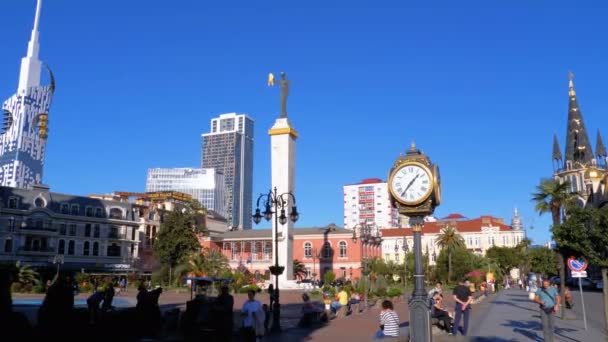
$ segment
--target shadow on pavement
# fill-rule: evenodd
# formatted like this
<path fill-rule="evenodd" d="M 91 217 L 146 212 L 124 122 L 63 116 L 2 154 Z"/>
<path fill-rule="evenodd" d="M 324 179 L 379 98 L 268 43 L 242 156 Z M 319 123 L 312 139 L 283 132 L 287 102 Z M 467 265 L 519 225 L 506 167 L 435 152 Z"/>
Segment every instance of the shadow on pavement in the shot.
<path fill-rule="evenodd" d="M 534 341 L 543 341 L 542 335 L 542 331 L 543 327 L 540 321 L 517 321 L 509 320 L 505 323 L 501 325 L 513 328 L 513 331 L 524 336 L 528 339 Z M 567 340 L 578 341 L 569 337 L 564 335 L 564 333 L 577 332 L 579 329 L 564 328 L 556 327 L 555 331 L 555 335 Z"/>
<path fill-rule="evenodd" d="M 493 304 L 502 305 L 508 305 L 524 310 L 535 312 L 535 313 L 539 311 L 538 310 L 534 310 L 527 307 L 522 306 L 513 304 L 513 303 L 506 301 L 500 301 L 496 300 L 498 301 L 493 301 Z"/>
<path fill-rule="evenodd" d="M 494 336 L 492 337 L 473 337 L 468 340 L 471 342 L 511 342 L 518 341 L 515 339 L 505 339 L 501 337 Z"/>

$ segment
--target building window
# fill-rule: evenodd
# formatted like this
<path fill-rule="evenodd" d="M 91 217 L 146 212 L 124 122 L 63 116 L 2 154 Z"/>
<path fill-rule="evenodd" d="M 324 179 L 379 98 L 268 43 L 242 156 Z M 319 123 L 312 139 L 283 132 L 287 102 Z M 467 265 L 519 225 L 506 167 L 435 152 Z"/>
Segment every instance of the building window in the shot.
<path fill-rule="evenodd" d="M 98 242 L 94 242 L 93 245 L 93 256 L 98 256 L 99 252 L 99 244 Z"/>
<path fill-rule="evenodd" d="M 70 225 L 69 234 L 71 236 L 76 236 L 77 228 L 76 224 L 72 224 Z"/>
<path fill-rule="evenodd" d="M 10 199 L 9 197 L 8 208 L 13 209 L 17 209 L 17 206 L 18 202 L 17 198 L 13 197 L 11 197 Z"/>
<path fill-rule="evenodd" d="M 304 257 L 308 259 L 311 258 L 312 258 L 312 245 L 310 242 L 306 242 L 304 245 Z"/>
<path fill-rule="evenodd" d="M 79 206 L 77 205 L 73 205 L 71 206 L 70 215 L 77 216 L 79 215 Z"/>
<path fill-rule="evenodd" d="M 100 236 L 100 228 L 99 224 L 95 224 L 94 227 L 94 231 L 93 235 L 95 238 L 99 238 Z"/>
<path fill-rule="evenodd" d="M 326 258 L 330 258 L 332 254 L 331 244 L 329 242 L 325 242 L 323 249 L 323 257 Z"/>
<path fill-rule="evenodd" d="M 89 241 L 85 241 L 83 247 L 83 254 L 84 256 L 88 256 L 89 255 L 90 245 Z"/>
<path fill-rule="evenodd" d="M 232 244 L 231 242 L 231 260 L 236 260 L 237 258 L 237 244 L 233 242 Z"/>
<path fill-rule="evenodd" d="M 61 204 L 61 214 L 63 214 L 68 215 L 69 213 L 69 205 L 67 204 Z"/>
<path fill-rule="evenodd" d="M 88 217 L 92 217 L 93 215 L 93 208 L 91 207 L 86 207 L 85 210 L 85 215 Z"/>
<path fill-rule="evenodd" d="M 95 216 L 100 218 L 103 217 L 102 208 L 97 207 L 95 210 Z"/>
<path fill-rule="evenodd" d="M 120 257 L 121 253 L 120 245 L 119 247 L 116 243 L 112 243 L 112 245 L 108 246 L 107 249 L 107 256 L 112 257 Z"/>
<path fill-rule="evenodd" d="M 267 243 L 265 243 L 264 246 L 264 259 L 266 260 L 270 260 L 271 258 L 271 245 Z"/>
<path fill-rule="evenodd" d="M 91 233 L 91 224 L 85 224 L 85 237 L 90 237 Z"/>
<path fill-rule="evenodd" d="M 390 255 L 391 254 L 387 253 L 385 255 L 385 262 L 389 262 L 390 260 Z"/>
<path fill-rule="evenodd" d="M 35 199 L 34 203 L 35 207 L 40 208 L 44 208 L 46 204 L 45 203 L 44 199 L 40 197 L 39 197 Z"/>
<path fill-rule="evenodd" d="M 257 243 L 255 242 L 251 242 L 251 260 L 257 260 Z"/>
<path fill-rule="evenodd" d="M 347 245 L 345 241 L 340 241 L 339 244 L 339 257 L 342 258 L 346 258 L 347 254 Z"/>
<path fill-rule="evenodd" d="M 113 219 L 122 219 L 123 217 L 123 211 L 119 208 L 114 208 L 110 209 L 110 218 Z"/>
<path fill-rule="evenodd" d="M 70 240 L 68 244 L 68 255 L 74 255 L 75 247 L 75 242 L 74 240 Z"/>
<path fill-rule="evenodd" d="M 13 248 L 13 244 L 12 239 L 13 238 L 9 237 L 5 240 L 4 251 L 6 253 L 11 253 Z"/>
<path fill-rule="evenodd" d="M 58 249 L 58 254 L 64 254 L 65 252 L 65 240 L 59 240 Z"/>

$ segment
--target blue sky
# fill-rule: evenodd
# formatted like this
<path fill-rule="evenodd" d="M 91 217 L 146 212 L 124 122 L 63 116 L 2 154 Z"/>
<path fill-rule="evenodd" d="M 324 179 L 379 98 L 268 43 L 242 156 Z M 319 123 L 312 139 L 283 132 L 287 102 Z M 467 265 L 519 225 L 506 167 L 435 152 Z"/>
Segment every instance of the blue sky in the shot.
<path fill-rule="evenodd" d="M 343 224 L 342 185 L 373 177 L 385 178 L 394 160 L 414 140 L 442 169 L 444 202 L 435 213 L 440 217 L 456 211 L 472 218 L 487 213 L 510 220 L 514 205 L 518 207 L 533 239 L 542 244 L 548 237 L 549 218 L 537 216 L 529 199 L 540 178 L 552 175 L 551 148 L 553 132 L 563 141 L 566 131 L 568 70 L 573 70 L 583 116 L 595 146 L 595 130 L 606 129 L 608 78 L 606 31 L 607 4 L 599 1 L 552 1 L 548 7 L 532 1 L 436 1 L 430 2 L 414 1 L 233 1 L 161 0 L 44 1 L 41 22 L 41 59 L 51 65 L 57 77 L 57 90 L 52 107 L 44 181 L 55 191 L 78 194 L 144 190 L 146 171 L 149 167 L 200 166 L 200 134 L 208 131 L 210 118 L 226 112 L 249 113 L 256 124 L 254 194 L 267 190 L 270 185 L 269 138 L 266 134 L 278 114 L 278 89 L 267 89 L 266 73 L 286 71 L 292 82 L 288 115 L 300 134 L 297 147 L 296 193 L 302 217 L 297 226 Z M 16 90 L 20 59 L 25 53 L 33 20 L 35 0 L 4 0 L 0 5 L 0 97 L 7 98 Z"/>

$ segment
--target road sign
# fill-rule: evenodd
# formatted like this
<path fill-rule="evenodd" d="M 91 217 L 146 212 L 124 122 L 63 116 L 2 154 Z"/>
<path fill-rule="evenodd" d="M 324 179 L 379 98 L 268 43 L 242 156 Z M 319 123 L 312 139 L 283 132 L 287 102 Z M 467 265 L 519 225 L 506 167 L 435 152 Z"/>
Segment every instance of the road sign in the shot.
<path fill-rule="evenodd" d="M 585 271 L 576 272 L 578 271 L 573 271 L 571 272 L 572 278 L 586 278 L 587 276 L 587 272 Z"/>
<path fill-rule="evenodd" d="M 572 272 L 580 272 L 585 271 L 587 267 L 587 263 L 581 260 L 577 260 L 573 258 L 569 258 L 571 259 L 568 259 L 568 266 Z"/>

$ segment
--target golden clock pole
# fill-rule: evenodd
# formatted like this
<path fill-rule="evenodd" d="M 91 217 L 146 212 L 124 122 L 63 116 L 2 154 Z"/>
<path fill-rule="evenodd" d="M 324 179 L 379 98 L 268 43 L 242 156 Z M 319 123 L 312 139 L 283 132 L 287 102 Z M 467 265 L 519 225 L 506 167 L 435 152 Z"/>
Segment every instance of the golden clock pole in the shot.
<path fill-rule="evenodd" d="M 412 143 L 411 148 L 405 155 L 398 158 L 389 173 L 389 190 L 392 202 L 401 215 L 409 216 L 414 234 L 414 248 L 415 268 L 414 272 L 415 286 L 409 305 L 410 319 L 410 340 L 416 342 L 423 342 L 432 341 L 430 318 L 430 311 L 428 305 L 427 294 L 424 284 L 424 276 L 422 257 L 421 232 L 424 225 L 424 217 L 432 214 L 441 201 L 441 186 L 438 166 L 432 163 L 429 158 Z"/>

